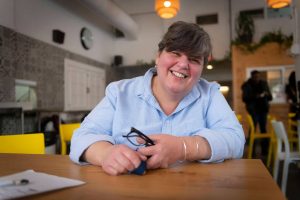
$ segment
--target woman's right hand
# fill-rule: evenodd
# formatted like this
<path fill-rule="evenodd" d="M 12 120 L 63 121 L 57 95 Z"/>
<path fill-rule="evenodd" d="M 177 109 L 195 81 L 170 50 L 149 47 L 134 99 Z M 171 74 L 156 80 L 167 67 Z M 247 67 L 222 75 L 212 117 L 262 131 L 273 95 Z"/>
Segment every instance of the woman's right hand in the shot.
<path fill-rule="evenodd" d="M 100 162 L 100 164 L 105 172 L 111 175 L 118 175 L 126 173 L 135 169 L 139 166 L 142 160 L 146 161 L 147 157 L 138 152 L 133 150 L 127 146 L 123 144 L 119 144 L 121 145 L 113 145 L 107 148 L 105 153 L 102 158 Z"/>

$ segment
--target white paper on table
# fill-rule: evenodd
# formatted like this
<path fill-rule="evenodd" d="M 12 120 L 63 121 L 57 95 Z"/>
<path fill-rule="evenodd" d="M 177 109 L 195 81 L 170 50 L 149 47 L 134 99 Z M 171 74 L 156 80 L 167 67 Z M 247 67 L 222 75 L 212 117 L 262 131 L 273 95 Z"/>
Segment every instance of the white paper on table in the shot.
<path fill-rule="evenodd" d="M 44 173 L 36 172 L 33 170 L 28 170 L 21 172 L 6 176 L 0 177 L 0 181 L 9 181 L 25 179 L 29 180 L 29 183 L 25 185 L 20 185 L 0 186 L 0 200 L 10 199 L 27 196 L 31 195 L 45 192 L 64 188 L 76 186 L 84 184 L 85 182 L 77 180 L 62 177 L 51 175 Z"/>

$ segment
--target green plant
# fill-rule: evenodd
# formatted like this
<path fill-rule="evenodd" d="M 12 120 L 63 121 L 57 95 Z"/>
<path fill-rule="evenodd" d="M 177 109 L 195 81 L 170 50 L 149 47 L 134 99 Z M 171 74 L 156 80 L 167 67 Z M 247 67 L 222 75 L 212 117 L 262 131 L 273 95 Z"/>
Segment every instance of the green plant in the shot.
<path fill-rule="evenodd" d="M 238 43 L 247 44 L 252 43 L 254 32 L 255 31 L 254 22 L 251 16 L 244 13 L 240 13 L 236 21 L 235 28 L 237 36 L 236 41 Z"/>
<path fill-rule="evenodd" d="M 237 41 L 233 41 L 231 45 L 235 45 L 244 50 L 249 52 L 253 52 L 259 48 L 267 43 L 275 42 L 284 47 L 287 48 L 291 47 L 293 39 L 292 35 L 288 36 L 284 35 L 281 31 L 282 30 L 277 30 L 279 31 L 269 32 L 264 34 L 260 40 L 259 43 L 242 43 Z"/>
<path fill-rule="evenodd" d="M 254 22 L 251 16 L 242 12 L 241 12 L 238 17 L 235 24 L 235 28 L 237 37 L 234 41 L 231 42 L 231 44 L 237 46 L 242 49 L 249 52 L 254 52 L 254 51 L 262 46 L 267 43 L 274 42 L 275 42 L 284 47 L 287 48 L 291 47 L 293 40 L 293 39 L 292 35 L 288 36 L 284 35 L 280 30 L 269 32 L 263 35 L 259 42 L 260 43 L 253 43 L 253 37 L 255 29 L 254 24 Z"/>
<path fill-rule="evenodd" d="M 271 32 L 264 34 L 259 43 L 263 45 L 269 42 L 276 42 L 281 45 L 284 45 L 286 47 L 290 47 L 292 43 L 293 39 L 292 35 L 288 36 L 284 35 L 281 31 L 282 30 L 278 30 L 278 31 Z"/>

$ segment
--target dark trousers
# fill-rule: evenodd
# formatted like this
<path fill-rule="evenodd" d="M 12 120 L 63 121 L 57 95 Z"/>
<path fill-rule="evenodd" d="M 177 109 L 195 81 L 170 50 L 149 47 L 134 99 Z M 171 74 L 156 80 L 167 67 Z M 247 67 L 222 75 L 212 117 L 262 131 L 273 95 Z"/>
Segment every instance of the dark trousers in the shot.
<path fill-rule="evenodd" d="M 253 120 L 254 126 L 256 129 L 258 123 L 260 131 L 262 133 L 266 133 L 267 131 L 267 121 L 268 113 L 266 112 L 262 112 L 258 113 L 252 113 L 251 116 Z M 267 155 L 268 153 L 269 139 L 261 139 L 261 145 L 262 155 Z M 254 149 L 257 145 L 257 141 L 255 141 L 254 145 Z M 254 152 L 256 151 L 252 151 Z"/>

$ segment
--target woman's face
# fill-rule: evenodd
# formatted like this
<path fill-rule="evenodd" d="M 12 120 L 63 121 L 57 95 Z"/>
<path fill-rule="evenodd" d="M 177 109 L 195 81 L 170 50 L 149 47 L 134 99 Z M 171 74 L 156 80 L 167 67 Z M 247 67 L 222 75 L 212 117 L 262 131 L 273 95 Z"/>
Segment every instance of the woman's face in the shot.
<path fill-rule="evenodd" d="M 159 85 L 164 91 L 169 93 L 172 95 L 178 95 L 183 97 L 189 92 L 199 79 L 201 75 L 203 68 L 203 58 L 197 58 L 187 57 L 187 55 L 181 52 L 176 51 L 168 52 L 164 50 L 156 57 L 157 75 Z"/>

